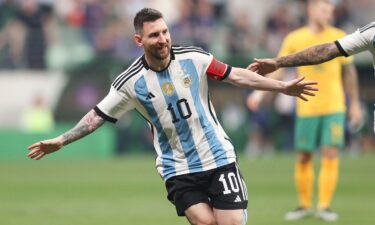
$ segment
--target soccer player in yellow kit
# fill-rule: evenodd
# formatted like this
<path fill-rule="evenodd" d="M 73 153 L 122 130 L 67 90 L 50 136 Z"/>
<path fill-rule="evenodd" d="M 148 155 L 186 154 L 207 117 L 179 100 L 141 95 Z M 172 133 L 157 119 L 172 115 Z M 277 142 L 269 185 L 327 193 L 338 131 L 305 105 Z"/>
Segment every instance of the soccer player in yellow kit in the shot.
<path fill-rule="evenodd" d="M 346 106 L 343 82 L 347 89 L 347 93 L 350 101 L 349 116 L 353 123 L 357 123 L 361 118 L 358 96 L 357 75 L 351 58 L 340 57 L 325 63 L 315 66 L 297 67 L 298 76 L 305 76 L 310 79 L 314 78 L 319 84 L 319 92 L 317 96 L 307 103 L 297 100 L 295 134 L 295 147 L 298 151 L 297 160 L 295 167 L 295 181 L 299 199 L 299 206 L 294 210 L 286 214 L 285 219 L 290 220 L 297 220 L 311 215 L 314 174 L 312 154 L 316 149 L 320 148 L 322 153 L 318 191 L 317 216 L 326 221 L 335 221 L 339 217 L 329 209 L 335 190 L 338 179 L 339 164 L 338 151 L 344 145 L 344 131 Z M 309 0 L 307 4 L 308 18 L 308 24 L 303 27 L 289 33 L 284 40 L 278 56 L 288 55 L 314 45 L 333 41 L 346 36 L 344 32 L 329 25 L 333 17 L 334 5 L 328 0 Z M 256 109 L 263 96 L 263 92 L 256 92 L 249 97 L 250 107 Z M 274 78 L 279 78 L 283 75 L 282 70 L 278 70 L 268 76 Z"/>

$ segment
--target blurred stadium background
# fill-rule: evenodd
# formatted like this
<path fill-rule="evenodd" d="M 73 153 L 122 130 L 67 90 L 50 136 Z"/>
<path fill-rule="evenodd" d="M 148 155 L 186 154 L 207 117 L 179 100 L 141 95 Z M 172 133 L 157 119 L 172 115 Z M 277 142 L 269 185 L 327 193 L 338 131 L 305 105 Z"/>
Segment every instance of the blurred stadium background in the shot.
<path fill-rule="evenodd" d="M 245 67 L 256 57 L 275 57 L 285 34 L 306 22 L 304 0 L 170 0 L 0 0 L 0 202 L 0 223 L 5 225 L 36 224 L 163 224 L 186 224 L 186 220 L 176 218 L 172 205 L 167 202 L 163 183 L 154 168 L 153 151 L 148 126 L 138 114 L 130 113 L 115 125 L 107 124 L 93 134 L 38 162 L 27 160 L 27 145 L 39 140 L 53 137 L 70 128 L 107 93 L 112 80 L 143 52 L 132 43 L 133 28 L 132 19 L 136 12 L 143 7 L 152 7 L 162 11 L 170 27 L 173 43 L 184 45 L 197 45 L 209 51 L 223 61 L 235 66 Z M 293 118 L 293 99 L 281 95 L 271 96 L 262 106 L 260 112 L 250 112 L 246 107 L 246 97 L 249 91 L 222 84 L 210 83 L 212 99 L 224 127 L 233 140 L 240 157 L 240 163 L 249 189 L 249 224 L 285 224 L 282 215 L 296 204 L 292 174 L 294 157 L 292 153 Z M 375 137 L 372 131 L 373 123 L 373 104 L 375 100 L 375 81 L 371 58 L 367 52 L 354 57 L 359 74 L 360 93 L 366 120 L 360 128 L 353 129 L 348 126 L 346 146 L 342 153 L 341 176 L 340 184 L 333 207 L 340 213 L 341 218 L 336 224 L 350 225 L 354 224 L 369 225 L 375 224 Z M 335 25 L 349 32 L 374 20 L 375 0 L 336 0 Z M 305 224 L 319 224 L 318 220 L 307 220 Z"/>

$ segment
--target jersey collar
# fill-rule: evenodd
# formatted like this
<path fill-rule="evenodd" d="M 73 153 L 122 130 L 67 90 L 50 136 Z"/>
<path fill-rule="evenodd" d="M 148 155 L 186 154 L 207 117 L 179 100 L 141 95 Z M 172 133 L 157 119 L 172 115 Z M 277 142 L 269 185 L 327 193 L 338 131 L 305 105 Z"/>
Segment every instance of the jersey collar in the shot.
<path fill-rule="evenodd" d="M 155 70 L 151 68 L 150 67 L 147 62 L 145 58 L 145 55 L 143 54 L 141 59 L 142 61 L 142 63 L 145 69 L 146 68 L 148 71 L 149 69 L 155 72 L 162 72 L 168 69 L 171 63 L 171 61 L 175 59 L 175 56 L 173 52 L 173 50 L 171 47 L 170 54 L 170 60 L 167 66 L 163 69 L 159 71 Z"/>

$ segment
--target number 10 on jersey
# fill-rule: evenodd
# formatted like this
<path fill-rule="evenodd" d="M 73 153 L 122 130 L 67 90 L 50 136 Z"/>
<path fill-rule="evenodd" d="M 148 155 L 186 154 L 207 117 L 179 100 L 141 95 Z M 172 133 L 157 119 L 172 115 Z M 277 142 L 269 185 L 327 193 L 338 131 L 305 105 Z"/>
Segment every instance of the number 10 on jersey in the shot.
<path fill-rule="evenodd" d="M 171 114 L 173 123 L 179 122 L 181 118 L 186 120 L 188 118 L 192 115 L 192 113 L 189 105 L 186 99 L 179 99 L 175 104 L 169 103 L 168 106 L 167 110 L 169 110 Z M 178 113 L 176 113 L 176 107 Z"/>

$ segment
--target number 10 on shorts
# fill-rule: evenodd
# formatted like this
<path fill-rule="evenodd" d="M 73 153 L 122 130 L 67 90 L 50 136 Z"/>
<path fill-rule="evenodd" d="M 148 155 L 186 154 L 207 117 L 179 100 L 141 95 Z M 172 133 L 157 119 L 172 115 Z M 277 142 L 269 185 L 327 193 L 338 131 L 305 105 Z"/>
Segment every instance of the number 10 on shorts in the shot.
<path fill-rule="evenodd" d="M 227 173 L 229 174 L 221 174 L 219 178 L 219 180 L 223 185 L 224 189 L 223 193 L 224 195 L 229 194 L 233 193 L 231 192 L 238 193 L 240 190 L 239 185 L 239 181 L 237 180 L 237 176 L 232 172 Z"/>

